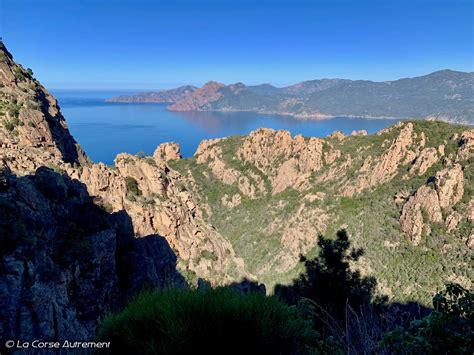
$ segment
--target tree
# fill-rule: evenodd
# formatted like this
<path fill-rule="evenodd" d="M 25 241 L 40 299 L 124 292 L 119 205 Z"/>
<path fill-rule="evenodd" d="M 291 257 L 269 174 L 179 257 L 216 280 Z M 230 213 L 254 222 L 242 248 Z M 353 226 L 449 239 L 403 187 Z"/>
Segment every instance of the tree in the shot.
<path fill-rule="evenodd" d="M 351 249 L 348 235 L 345 230 L 339 230 L 335 241 L 319 236 L 318 245 L 320 249 L 318 255 L 312 259 L 301 256 L 301 262 L 304 263 L 305 271 L 294 281 L 292 286 L 277 286 L 275 292 L 291 303 L 298 303 L 302 298 L 311 300 L 319 306 L 339 316 L 343 315 L 348 304 L 353 308 L 370 303 L 376 284 L 375 277 L 362 277 L 359 271 L 351 271 L 350 262 L 356 261 L 364 254 L 362 249 Z"/>
<path fill-rule="evenodd" d="M 474 294 L 470 291 L 457 284 L 447 284 L 445 290 L 437 294 L 433 299 L 433 305 L 435 310 L 432 313 L 420 320 L 415 320 L 411 322 L 408 328 L 398 327 L 391 331 L 386 333 L 381 344 L 392 353 L 407 354 L 421 353 L 426 354 L 472 354 L 474 347 Z"/>

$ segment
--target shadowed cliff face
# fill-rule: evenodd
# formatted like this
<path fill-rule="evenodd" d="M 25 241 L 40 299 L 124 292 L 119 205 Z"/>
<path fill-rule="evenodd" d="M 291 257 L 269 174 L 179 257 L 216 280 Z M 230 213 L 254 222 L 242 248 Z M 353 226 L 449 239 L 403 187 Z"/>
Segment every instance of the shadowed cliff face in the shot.
<path fill-rule="evenodd" d="M 67 339 L 92 339 L 98 322 L 109 312 L 121 309 L 131 297 L 144 289 L 172 286 L 185 287 L 184 279 L 176 270 L 176 256 L 164 238 L 154 235 L 138 239 L 134 237 L 130 217 L 123 211 L 110 215 L 95 204 L 82 183 L 46 168 L 40 168 L 33 174 L 20 177 L 14 175 L 4 168 L 1 173 L 0 204 L 0 237 L 2 246 L 0 268 L 0 333 L 3 339 L 20 339 L 29 340 L 37 338 L 54 340 Z"/>

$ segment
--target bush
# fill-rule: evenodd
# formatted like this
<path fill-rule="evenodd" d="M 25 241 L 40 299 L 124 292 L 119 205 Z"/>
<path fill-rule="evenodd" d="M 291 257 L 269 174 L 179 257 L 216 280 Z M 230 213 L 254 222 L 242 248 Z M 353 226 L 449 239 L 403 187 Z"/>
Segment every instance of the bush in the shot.
<path fill-rule="evenodd" d="M 402 327 L 398 327 L 392 331 L 386 333 L 381 344 L 390 351 L 394 353 L 405 354 L 423 353 L 424 354 L 472 354 L 474 343 L 473 319 L 474 305 L 474 294 L 457 284 L 447 284 L 446 290 L 436 295 L 433 300 L 435 310 L 429 315 L 420 320 L 412 321 L 407 329 Z"/>
<path fill-rule="evenodd" d="M 98 338 L 103 341 L 110 341 L 112 347 L 109 351 L 113 353 L 119 350 L 125 353 L 150 354 L 217 354 L 252 353 L 269 354 L 310 353 L 317 344 L 317 333 L 311 329 L 311 325 L 300 316 L 296 308 L 285 305 L 275 298 L 253 293 L 247 296 L 242 296 L 234 291 L 220 288 L 202 291 L 174 290 L 144 294 L 130 304 L 122 313 L 107 317 L 99 329 Z"/>
<path fill-rule="evenodd" d="M 140 196 L 142 193 L 138 186 L 138 182 L 132 177 L 129 176 L 125 178 L 125 179 L 127 191 L 134 196 Z"/>
<path fill-rule="evenodd" d="M 140 151 L 138 152 L 134 155 L 138 158 L 142 159 L 146 157 L 146 153 L 142 151 Z"/>
<path fill-rule="evenodd" d="M 14 130 L 15 126 L 13 123 L 9 122 L 4 122 L 4 126 L 7 131 L 12 132 Z"/>

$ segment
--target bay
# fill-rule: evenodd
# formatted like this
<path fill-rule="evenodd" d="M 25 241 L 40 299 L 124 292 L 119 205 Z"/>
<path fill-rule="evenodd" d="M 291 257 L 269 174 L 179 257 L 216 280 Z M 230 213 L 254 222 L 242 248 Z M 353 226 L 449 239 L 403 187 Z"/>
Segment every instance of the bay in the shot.
<path fill-rule="evenodd" d="M 106 103 L 105 99 L 113 96 L 136 93 L 138 91 L 51 90 L 57 98 L 70 130 L 75 138 L 94 162 L 103 162 L 110 165 L 118 153 L 126 152 L 132 154 L 143 152 L 150 156 L 160 143 L 173 141 L 179 143 L 183 157 L 191 157 L 202 140 L 237 135 L 244 135 L 260 127 L 289 130 L 293 135 L 300 134 L 309 137 L 324 137 L 335 131 L 341 131 L 348 135 L 354 130 L 364 129 L 370 134 L 396 123 L 395 119 L 369 119 L 340 117 L 322 120 L 299 120 L 289 116 L 267 115 L 251 112 L 177 112 L 167 111 L 166 104 L 114 103 Z"/>

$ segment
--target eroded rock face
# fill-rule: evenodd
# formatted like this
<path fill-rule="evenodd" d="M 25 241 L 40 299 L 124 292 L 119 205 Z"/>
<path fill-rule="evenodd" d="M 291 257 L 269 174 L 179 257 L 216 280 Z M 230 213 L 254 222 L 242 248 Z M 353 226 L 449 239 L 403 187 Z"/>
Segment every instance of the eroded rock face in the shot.
<path fill-rule="evenodd" d="M 416 159 L 410 170 L 412 174 L 424 175 L 430 167 L 438 161 L 438 157 L 437 150 L 431 146 L 430 148 L 426 148 L 422 150 L 420 154 Z"/>
<path fill-rule="evenodd" d="M 0 154 L 16 147 L 29 151 L 31 155 L 48 153 L 54 158 L 73 164 L 87 164 L 89 160 L 70 134 L 64 119 L 60 111 L 55 98 L 22 67 L 14 62 L 12 56 L 0 42 L 0 53 L 1 57 L 0 64 L 0 106 L 5 110 L 4 115 L 0 114 Z"/>
<path fill-rule="evenodd" d="M 159 145 L 153 157 L 140 158 L 126 154 L 117 155 L 115 168 L 101 164 L 91 164 L 69 133 L 55 99 L 26 71 L 14 62 L 2 45 L 0 49 L 0 100 L 8 105 L 7 113 L 0 112 L 0 197 L 0 227 L 20 233 L 27 228 L 29 237 L 41 244 L 30 245 L 31 241 L 22 234 L 14 242 L 20 242 L 0 256 L 0 290 L 2 295 L 9 294 L 9 298 L 1 298 L 0 333 L 19 339 L 43 338 L 84 340 L 93 338 L 96 324 L 107 313 L 122 306 L 124 301 L 145 287 L 155 288 L 173 284 L 185 285 L 184 280 L 176 270 L 177 265 L 182 272 L 187 272 L 216 284 L 228 283 L 246 275 L 242 260 L 236 257 L 231 244 L 203 219 L 182 176 L 167 165 L 168 161 L 180 158 L 179 145 L 171 143 Z M 0 236 L 7 235 L 0 229 Z"/>
<path fill-rule="evenodd" d="M 168 142 L 170 143 L 163 143 L 158 146 L 153 155 L 154 159 L 157 160 L 162 160 L 166 162 L 171 160 L 175 160 L 183 158 L 182 157 L 180 151 L 180 147 L 177 143 L 173 142 Z"/>
<path fill-rule="evenodd" d="M 277 131 L 270 129 L 260 129 L 250 133 L 244 140 L 236 155 L 239 159 L 253 164 L 264 174 L 271 180 L 273 194 L 279 193 L 291 186 L 296 189 L 304 189 L 306 183 L 309 176 L 312 172 L 320 169 L 323 165 L 323 147 L 322 140 L 317 138 L 310 138 L 306 141 L 301 135 L 297 135 L 293 139 L 288 131 Z"/>
<path fill-rule="evenodd" d="M 470 129 L 472 130 L 467 130 L 462 133 L 458 143 L 460 147 L 458 150 L 457 155 L 457 161 L 465 160 L 474 155 L 474 129 Z"/>
<path fill-rule="evenodd" d="M 267 191 L 263 180 L 259 175 L 252 172 L 249 172 L 248 176 L 233 168 L 227 166 L 223 159 L 223 152 L 220 146 L 214 144 L 221 140 L 212 140 L 208 141 L 203 141 L 199 146 L 195 154 L 197 164 L 206 164 L 210 169 L 213 175 L 223 183 L 227 185 L 237 184 L 240 191 L 245 197 L 254 198 L 259 194 L 265 194 Z"/>
<path fill-rule="evenodd" d="M 403 231 L 411 238 L 413 243 L 416 245 L 420 242 L 424 230 L 429 233 L 427 222 L 431 222 L 441 224 L 443 221 L 442 209 L 448 210 L 458 203 L 462 198 L 464 191 L 464 178 L 461 165 L 456 164 L 452 167 L 444 169 L 436 173 L 434 181 L 434 188 L 426 185 L 419 188 L 414 195 L 408 199 L 407 203 L 403 207 L 400 222 Z M 448 231 L 454 230 L 462 218 L 457 212 L 453 212 L 446 218 L 445 223 Z M 427 216 L 424 219 L 423 212 Z"/>
<path fill-rule="evenodd" d="M 394 178 L 399 171 L 399 166 L 403 164 L 410 147 L 413 143 L 413 124 L 410 122 L 406 123 L 401 123 L 400 133 L 387 150 L 379 159 L 373 162 L 368 162 L 369 165 L 364 169 L 367 172 L 358 176 L 355 183 L 351 183 L 346 186 L 343 193 L 346 196 L 352 196 L 366 190 L 387 182 Z"/>
<path fill-rule="evenodd" d="M 196 273 L 200 277 L 208 279 L 214 283 L 223 283 L 231 281 L 237 276 L 246 275 L 242 260 L 236 258 L 230 243 L 216 232 L 213 228 L 203 221 L 201 214 L 191 194 L 185 187 L 185 182 L 179 173 L 170 169 L 166 164 L 162 156 L 155 160 L 148 158 L 140 158 L 126 154 L 119 154 L 115 161 L 117 169 L 112 169 L 101 164 L 91 166 L 69 172 L 71 176 L 83 182 L 91 195 L 99 197 L 103 203 L 114 211 L 125 210 L 130 215 L 135 235 L 144 236 L 151 234 L 157 234 L 165 238 L 179 258 L 178 266 Z M 205 249 L 214 256 L 210 259 L 201 258 L 201 254 Z"/>
<path fill-rule="evenodd" d="M 416 245 L 420 242 L 422 234 L 425 229 L 425 224 L 424 213 L 430 222 L 438 223 L 442 223 L 442 213 L 437 194 L 434 190 L 427 186 L 422 186 L 415 194 L 415 195 L 409 198 L 408 202 L 404 205 L 400 219 L 400 223 L 403 231 L 411 237 L 412 242 Z"/>
<path fill-rule="evenodd" d="M 435 189 L 438 195 L 439 201 L 441 208 L 448 208 L 453 206 L 460 201 L 463 195 L 464 191 L 464 177 L 461 164 L 455 164 L 454 166 L 440 171 L 436 173 L 435 178 Z"/>

